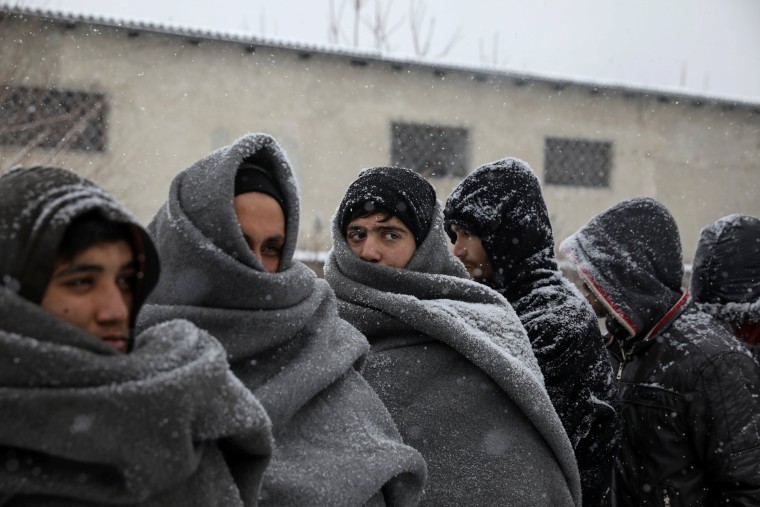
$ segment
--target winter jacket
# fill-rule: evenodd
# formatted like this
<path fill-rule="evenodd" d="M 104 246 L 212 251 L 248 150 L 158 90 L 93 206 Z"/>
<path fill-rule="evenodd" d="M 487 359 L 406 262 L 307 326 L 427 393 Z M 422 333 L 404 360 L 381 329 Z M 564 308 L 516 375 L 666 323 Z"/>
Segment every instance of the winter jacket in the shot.
<path fill-rule="evenodd" d="M 573 445 L 581 477 L 584 505 L 597 507 L 604 504 L 609 491 L 610 472 L 620 437 L 618 395 L 595 315 L 585 300 L 559 270 L 554 255 L 554 244 L 550 222 L 538 180 L 525 162 L 511 157 L 478 168 L 459 184 L 447 201 L 445 211 L 445 228 L 453 243 L 457 239 L 450 226 L 455 224 L 479 236 L 491 263 L 495 276 L 488 284 L 507 298 L 527 331 L 551 400 Z"/>
<path fill-rule="evenodd" d="M 367 262 L 352 253 L 342 234 L 337 212 L 333 220 L 333 246 L 325 266 L 325 277 L 338 294 L 340 314 L 363 332 L 372 345 L 363 373 L 393 415 L 405 442 L 420 450 L 428 463 L 429 477 L 423 500 L 424 505 L 534 505 L 559 506 L 580 505 L 580 483 L 571 446 L 543 386 L 543 380 L 524 329 L 506 300 L 493 290 L 467 279 L 466 270 L 447 250 L 439 204 L 435 205 L 432 228 L 404 270 Z"/>
<path fill-rule="evenodd" d="M 62 236 L 73 219 L 90 211 L 131 226 L 143 276 L 135 291 L 134 313 L 158 278 L 158 258 L 146 232 L 107 193 L 73 173 L 52 167 L 13 171 L 0 178 L 0 280 L 0 462 L 0 506 L 89 506 L 102 505 L 167 506 L 254 505 L 272 446 L 271 425 L 262 406 L 231 373 L 221 344 L 186 321 L 165 322 L 138 336 L 130 353 L 121 353 L 97 337 L 53 315 L 38 304 L 47 286 Z"/>
<path fill-rule="evenodd" d="M 302 263 L 293 260 L 298 229 L 299 211 L 297 186 L 286 156 L 271 136 L 252 133 L 202 159 L 175 177 L 168 199 L 148 227 L 163 259 L 164 276 L 143 312 L 140 326 L 174 317 L 186 318 L 215 336 L 226 348 L 233 371 L 262 403 L 272 421 L 275 448 L 262 485 L 260 505 L 288 506 L 305 505 L 355 506 L 360 505 L 416 505 L 422 492 L 426 473 L 424 460 L 416 450 L 403 444 L 388 411 L 356 369 L 370 348 L 365 337 L 338 316 L 336 300 L 331 288 Z M 245 159 L 268 171 L 283 198 L 286 221 L 286 236 L 278 273 L 266 273 L 249 248 L 240 229 L 234 209 L 234 181 L 239 166 Z"/>
<path fill-rule="evenodd" d="M 674 219 L 660 203 L 648 198 L 636 198 L 619 204 L 599 215 L 562 243 L 561 248 L 576 265 L 582 278 L 613 317 L 606 320 L 612 333 L 610 348 L 623 402 L 623 436 L 613 481 L 613 504 L 625 506 L 660 505 L 708 506 L 717 505 L 758 505 L 760 497 L 760 400 L 757 395 L 760 384 L 758 370 L 747 351 L 716 321 L 690 304 L 687 291 L 680 288 L 683 272 L 679 234 Z"/>

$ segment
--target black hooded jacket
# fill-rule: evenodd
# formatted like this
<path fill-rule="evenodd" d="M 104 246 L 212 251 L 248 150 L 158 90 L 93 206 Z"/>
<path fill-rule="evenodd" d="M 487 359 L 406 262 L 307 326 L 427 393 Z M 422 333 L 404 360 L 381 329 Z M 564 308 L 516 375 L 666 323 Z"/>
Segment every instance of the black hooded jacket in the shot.
<path fill-rule="evenodd" d="M 574 447 L 581 477 L 584 505 L 595 506 L 602 505 L 609 489 L 609 473 L 619 437 L 619 425 L 616 413 L 617 397 L 610 367 L 595 316 L 591 308 L 578 292 L 562 275 L 555 260 L 552 230 L 538 180 L 525 162 L 510 157 L 478 168 L 455 189 L 445 205 L 446 229 L 453 242 L 452 223 L 480 237 L 495 273 L 490 285 L 506 297 L 513 307 L 527 331 L 551 400 Z"/>
<path fill-rule="evenodd" d="M 674 219 L 662 205 L 650 198 L 636 198 L 621 203 L 600 214 L 563 242 L 560 249 L 576 264 L 580 275 L 613 317 L 607 321 L 613 337 L 609 346 L 623 401 L 623 438 L 613 480 L 613 504 L 627 506 L 658 505 L 757 505 L 760 500 L 760 400 L 757 395 L 760 383 L 758 370 L 746 349 L 715 320 L 689 303 L 688 292 L 680 288 L 683 271 L 679 233 Z"/>
<path fill-rule="evenodd" d="M 728 215 L 702 229 L 694 260 L 691 287 L 692 297 L 703 311 L 728 324 L 739 326 L 751 323 L 760 324 L 760 218 L 741 215 Z M 756 346 L 752 349 L 756 357 L 760 358 L 760 346 Z"/>

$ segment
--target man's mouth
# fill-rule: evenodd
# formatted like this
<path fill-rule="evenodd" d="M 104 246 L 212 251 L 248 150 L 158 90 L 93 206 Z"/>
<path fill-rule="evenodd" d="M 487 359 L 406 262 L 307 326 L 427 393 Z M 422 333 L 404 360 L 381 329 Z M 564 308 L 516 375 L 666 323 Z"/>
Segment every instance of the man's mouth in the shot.
<path fill-rule="evenodd" d="M 103 340 L 117 350 L 121 352 L 126 352 L 127 348 L 128 341 L 126 336 L 114 335 L 110 335 L 102 337 Z"/>

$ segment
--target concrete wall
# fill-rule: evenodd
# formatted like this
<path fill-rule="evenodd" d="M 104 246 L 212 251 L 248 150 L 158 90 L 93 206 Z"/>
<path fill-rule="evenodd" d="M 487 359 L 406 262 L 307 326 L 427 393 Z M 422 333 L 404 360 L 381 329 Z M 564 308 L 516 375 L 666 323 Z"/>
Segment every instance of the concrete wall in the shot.
<path fill-rule="evenodd" d="M 696 106 L 693 100 L 616 90 L 595 90 L 591 87 L 516 80 L 505 76 L 478 76 L 462 71 L 434 72 L 433 68 L 374 61 L 359 63 L 347 56 L 260 47 L 249 53 L 243 44 L 214 41 L 191 41 L 185 37 L 78 24 L 68 26 L 5 18 L 0 25 L 0 68 L 19 58 L 8 56 L 19 50 L 27 57 L 25 72 L 3 75 L 3 80 L 34 85 L 104 91 L 109 95 L 108 151 L 100 154 L 62 153 L 53 160 L 101 183 L 147 222 L 165 199 L 173 175 L 203 156 L 249 131 L 270 133 L 285 147 L 302 189 L 301 250 L 329 249 L 329 220 L 344 192 L 361 168 L 390 163 L 391 121 L 409 121 L 469 128 L 471 143 L 469 168 L 510 155 L 527 160 L 543 181 L 544 138 L 548 136 L 571 137 L 613 142 L 613 162 L 609 188 L 597 189 L 548 185 L 543 188 L 558 242 L 597 213 L 627 197 L 649 195 L 669 206 L 681 228 L 685 261 L 691 260 L 701 226 L 729 213 L 760 215 L 760 112 L 758 107 L 735 107 L 711 101 Z M 451 178 L 431 178 L 443 202 L 458 180 Z M 22 162 L 27 165 L 45 160 L 48 153 L 35 149 Z M 0 165 L 4 168 L 17 150 L 0 146 Z"/>

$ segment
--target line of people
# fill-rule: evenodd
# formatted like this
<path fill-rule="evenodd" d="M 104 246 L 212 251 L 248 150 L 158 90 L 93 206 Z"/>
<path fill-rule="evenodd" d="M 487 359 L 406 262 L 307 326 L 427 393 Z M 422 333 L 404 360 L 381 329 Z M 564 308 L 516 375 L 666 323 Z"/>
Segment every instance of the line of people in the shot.
<path fill-rule="evenodd" d="M 704 232 L 694 267 L 694 298 L 680 288 L 683 271 L 677 227 L 666 209 L 652 199 L 629 200 L 594 218 L 559 247 L 576 263 L 588 293 L 607 314 L 609 358 L 592 307 L 558 269 L 550 223 L 538 180 L 525 162 L 509 158 L 478 168 L 459 185 L 441 209 L 432 186 L 414 171 L 392 167 L 366 168 L 348 188 L 332 221 L 333 246 L 326 261 L 324 281 L 294 258 L 300 215 L 297 183 L 286 155 L 270 135 L 250 134 L 200 160 L 174 177 L 167 200 L 145 230 L 105 191 L 69 171 L 52 168 L 15 169 L 0 180 L 0 505 L 521 505 L 572 506 L 730 503 L 755 506 L 760 500 L 760 378 L 748 349 L 727 332 L 731 328 L 750 343 L 757 340 L 760 305 L 757 219 L 735 216 Z M 730 322 L 726 327 L 705 312 Z"/>

